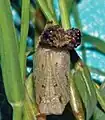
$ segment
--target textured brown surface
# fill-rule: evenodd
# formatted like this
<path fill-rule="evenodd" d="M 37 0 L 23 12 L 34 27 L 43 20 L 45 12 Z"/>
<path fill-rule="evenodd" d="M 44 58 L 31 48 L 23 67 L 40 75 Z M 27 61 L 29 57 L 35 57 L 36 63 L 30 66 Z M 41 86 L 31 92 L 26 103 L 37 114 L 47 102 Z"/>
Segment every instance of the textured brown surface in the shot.
<path fill-rule="evenodd" d="M 67 49 L 65 50 L 70 50 L 75 48 L 80 45 L 81 41 L 81 33 L 79 29 L 75 28 L 69 29 L 65 31 L 62 27 L 58 25 L 53 25 L 51 22 L 49 23 L 45 26 L 45 28 L 40 37 L 40 44 L 43 45 L 47 45 L 51 47 L 62 48 Z"/>
<path fill-rule="evenodd" d="M 65 107 L 69 100 L 69 91 L 67 75 L 68 75 L 70 67 L 70 59 L 69 52 L 67 51 L 62 50 L 54 48 L 52 49 L 48 48 L 44 48 L 41 47 L 37 48 L 36 60 L 36 64 L 35 66 L 36 70 L 34 70 L 36 75 L 35 88 L 36 86 L 36 101 L 39 107 L 39 109 L 41 113 L 50 114 L 62 114 L 62 111 L 63 113 Z"/>

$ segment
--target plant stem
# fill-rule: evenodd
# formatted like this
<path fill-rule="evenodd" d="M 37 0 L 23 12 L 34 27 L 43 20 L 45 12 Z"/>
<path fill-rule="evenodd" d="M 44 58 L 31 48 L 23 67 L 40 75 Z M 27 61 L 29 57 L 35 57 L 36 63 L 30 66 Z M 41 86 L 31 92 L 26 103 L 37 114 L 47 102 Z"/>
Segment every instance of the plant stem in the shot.
<path fill-rule="evenodd" d="M 22 113 L 23 109 L 23 105 L 18 105 L 20 106 L 13 106 L 13 120 L 22 120 L 23 112 Z"/>

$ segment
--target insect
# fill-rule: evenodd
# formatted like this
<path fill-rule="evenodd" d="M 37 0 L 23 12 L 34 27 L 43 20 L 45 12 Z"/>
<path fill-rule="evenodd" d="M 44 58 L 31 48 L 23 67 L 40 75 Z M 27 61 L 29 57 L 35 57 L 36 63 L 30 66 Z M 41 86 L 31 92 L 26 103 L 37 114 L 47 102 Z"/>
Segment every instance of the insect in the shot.
<path fill-rule="evenodd" d="M 68 75 L 70 71 L 70 55 L 69 51 L 77 47 L 81 42 L 81 34 L 79 29 L 77 29 L 73 28 L 65 31 L 63 28 L 58 25 L 53 25 L 50 21 L 45 27 L 45 28 L 40 37 L 39 36 L 39 41 L 38 45 L 36 49 L 36 55 L 34 58 L 34 65 L 33 69 L 35 78 L 36 78 L 35 82 L 36 102 L 39 108 L 40 113 L 43 113 L 47 115 L 52 114 L 62 114 L 66 106 L 70 99 L 69 97 L 70 95 L 69 87 L 68 82 Z"/>

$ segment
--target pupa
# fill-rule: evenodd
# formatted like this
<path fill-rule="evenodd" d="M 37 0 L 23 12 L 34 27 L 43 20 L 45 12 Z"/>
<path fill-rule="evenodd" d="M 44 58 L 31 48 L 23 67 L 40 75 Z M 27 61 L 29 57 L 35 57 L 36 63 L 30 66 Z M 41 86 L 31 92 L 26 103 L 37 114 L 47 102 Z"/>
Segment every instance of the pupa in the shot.
<path fill-rule="evenodd" d="M 39 38 L 39 40 L 35 51 L 36 53 L 34 57 L 33 68 L 33 73 L 35 80 L 35 85 L 36 101 L 38 108 L 41 114 L 42 113 L 48 115 L 53 114 L 57 115 L 62 114 L 63 110 L 64 112 L 65 107 L 70 100 L 70 94 L 68 82 L 68 78 L 70 70 L 71 65 L 70 64 L 70 55 L 69 51 L 80 45 L 81 39 L 81 34 L 79 29 L 77 29 L 73 28 L 65 31 L 61 26 L 57 25 L 53 25 L 52 22 L 48 22 Z"/>

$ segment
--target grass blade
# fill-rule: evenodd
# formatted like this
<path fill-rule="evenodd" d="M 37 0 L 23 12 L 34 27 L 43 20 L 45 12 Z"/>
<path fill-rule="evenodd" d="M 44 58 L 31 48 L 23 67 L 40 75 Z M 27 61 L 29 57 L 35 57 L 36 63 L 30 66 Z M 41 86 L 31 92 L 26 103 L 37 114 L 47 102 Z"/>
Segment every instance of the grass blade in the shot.
<path fill-rule="evenodd" d="M 76 2 L 74 2 L 73 5 L 72 11 L 72 15 L 73 15 L 76 26 L 81 30 L 82 30 L 82 25 L 80 20 L 78 11 Z"/>
<path fill-rule="evenodd" d="M 103 82 L 100 87 L 99 89 L 95 86 L 97 97 L 99 103 L 103 111 L 105 112 L 105 82 Z"/>
<path fill-rule="evenodd" d="M 80 96 L 79 92 L 76 86 L 75 82 L 73 78 L 73 76 L 74 75 L 70 74 L 69 82 L 70 92 L 70 104 L 74 115 L 77 120 L 84 120 L 85 118 L 85 111 L 83 105 L 82 100 Z"/>
<path fill-rule="evenodd" d="M 104 111 L 105 113 L 105 95 L 101 95 L 103 94 L 99 91 L 98 87 L 97 89 L 95 85 L 95 88 L 97 96 L 98 101 L 101 107 Z"/>
<path fill-rule="evenodd" d="M 57 25 L 57 20 L 56 19 L 54 15 L 53 17 L 53 15 L 50 11 L 47 4 L 46 0 L 37 0 L 37 2 L 38 2 L 41 9 L 46 17 L 48 21 L 53 21 L 55 25 L 56 23 Z"/>
<path fill-rule="evenodd" d="M 36 120 L 37 111 L 37 107 L 35 101 L 35 95 L 34 91 L 35 93 L 34 89 L 34 85 L 32 77 L 32 74 L 30 74 L 30 75 L 26 81 L 25 86 L 25 90 L 26 100 L 24 106 L 24 119 L 22 120 L 27 120 L 31 119 L 32 120 Z"/>
<path fill-rule="evenodd" d="M 75 68 L 74 77 L 76 84 L 82 99 L 85 107 L 86 109 L 86 118 L 87 120 L 91 117 L 93 113 L 97 102 L 95 90 L 92 82 L 90 76 L 90 74 L 86 66 L 84 65 L 79 61 L 78 61 Z"/>
<path fill-rule="evenodd" d="M 91 120 L 105 120 L 105 115 L 104 111 L 103 111 L 98 107 L 100 106 L 96 106 L 96 108 L 93 115 L 93 119 Z"/>
<path fill-rule="evenodd" d="M 17 39 L 14 26 L 13 23 L 12 15 L 11 13 L 9 0 L 3 0 L 1 1 L 0 2 L 0 34 L 1 40 L 0 38 L 1 47 L 0 45 L 1 59 L 1 63 L 3 78 L 4 85 L 6 93 L 7 98 L 10 104 L 12 105 L 13 109 L 13 119 L 16 120 L 22 120 L 22 115 L 24 95 L 24 85 L 22 83 L 20 68 L 19 59 L 19 53 L 18 48 Z M 5 12 L 2 12 L 3 11 Z"/>
<path fill-rule="evenodd" d="M 46 0 L 48 7 L 52 15 L 55 16 L 53 5 L 53 0 Z"/>
<path fill-rule="evenodd" d="M 102 71 L 97 68 L 91 67 L 92 66 L 88 66 L 89 70 L 94 73 L 104 76 L 105 76 L 105 72 Z"/>
<path fill-rule="evenodd" d="M 20 49 L 19 53 L 20 65 L 22 78 L 23 80 L 25 76 L 25 66 L 26 58 L 25 54 L 26 50 L 26 41 L 28 33 L 29 23 L 29 14 L 30 0 L 22 0 L 22 14 L 21 23 L 21 27 L 20 42 Z"/>
<path fill-rule="evenodd" d="M 88 35 L 84 33 L 82 37 L 82 40 L 85 42 L 90 43 L 94 46 L 101 51 L 103 52 L 101 53 L 105 53 L 105 48 L 104 50 L 105 44 L 105 42 L 100 39 L 90 35 Z"/>
<path fill-rule="evenodd" d="M 72 26 L 70 25 L 70 18 L 69 17 L 70 16 L 70 9 L 72 9 L 72 0 L 70 0 L 70 2 L 69 2 L 69 7 L 68 7 L 68 0 L 59 0 L 60 13 L 61 13 L 61 22 L 62 22 L 62 25 L 64 29 L 69 29 Z M 69 8 L 69 9 L 68 9 Z"/>

